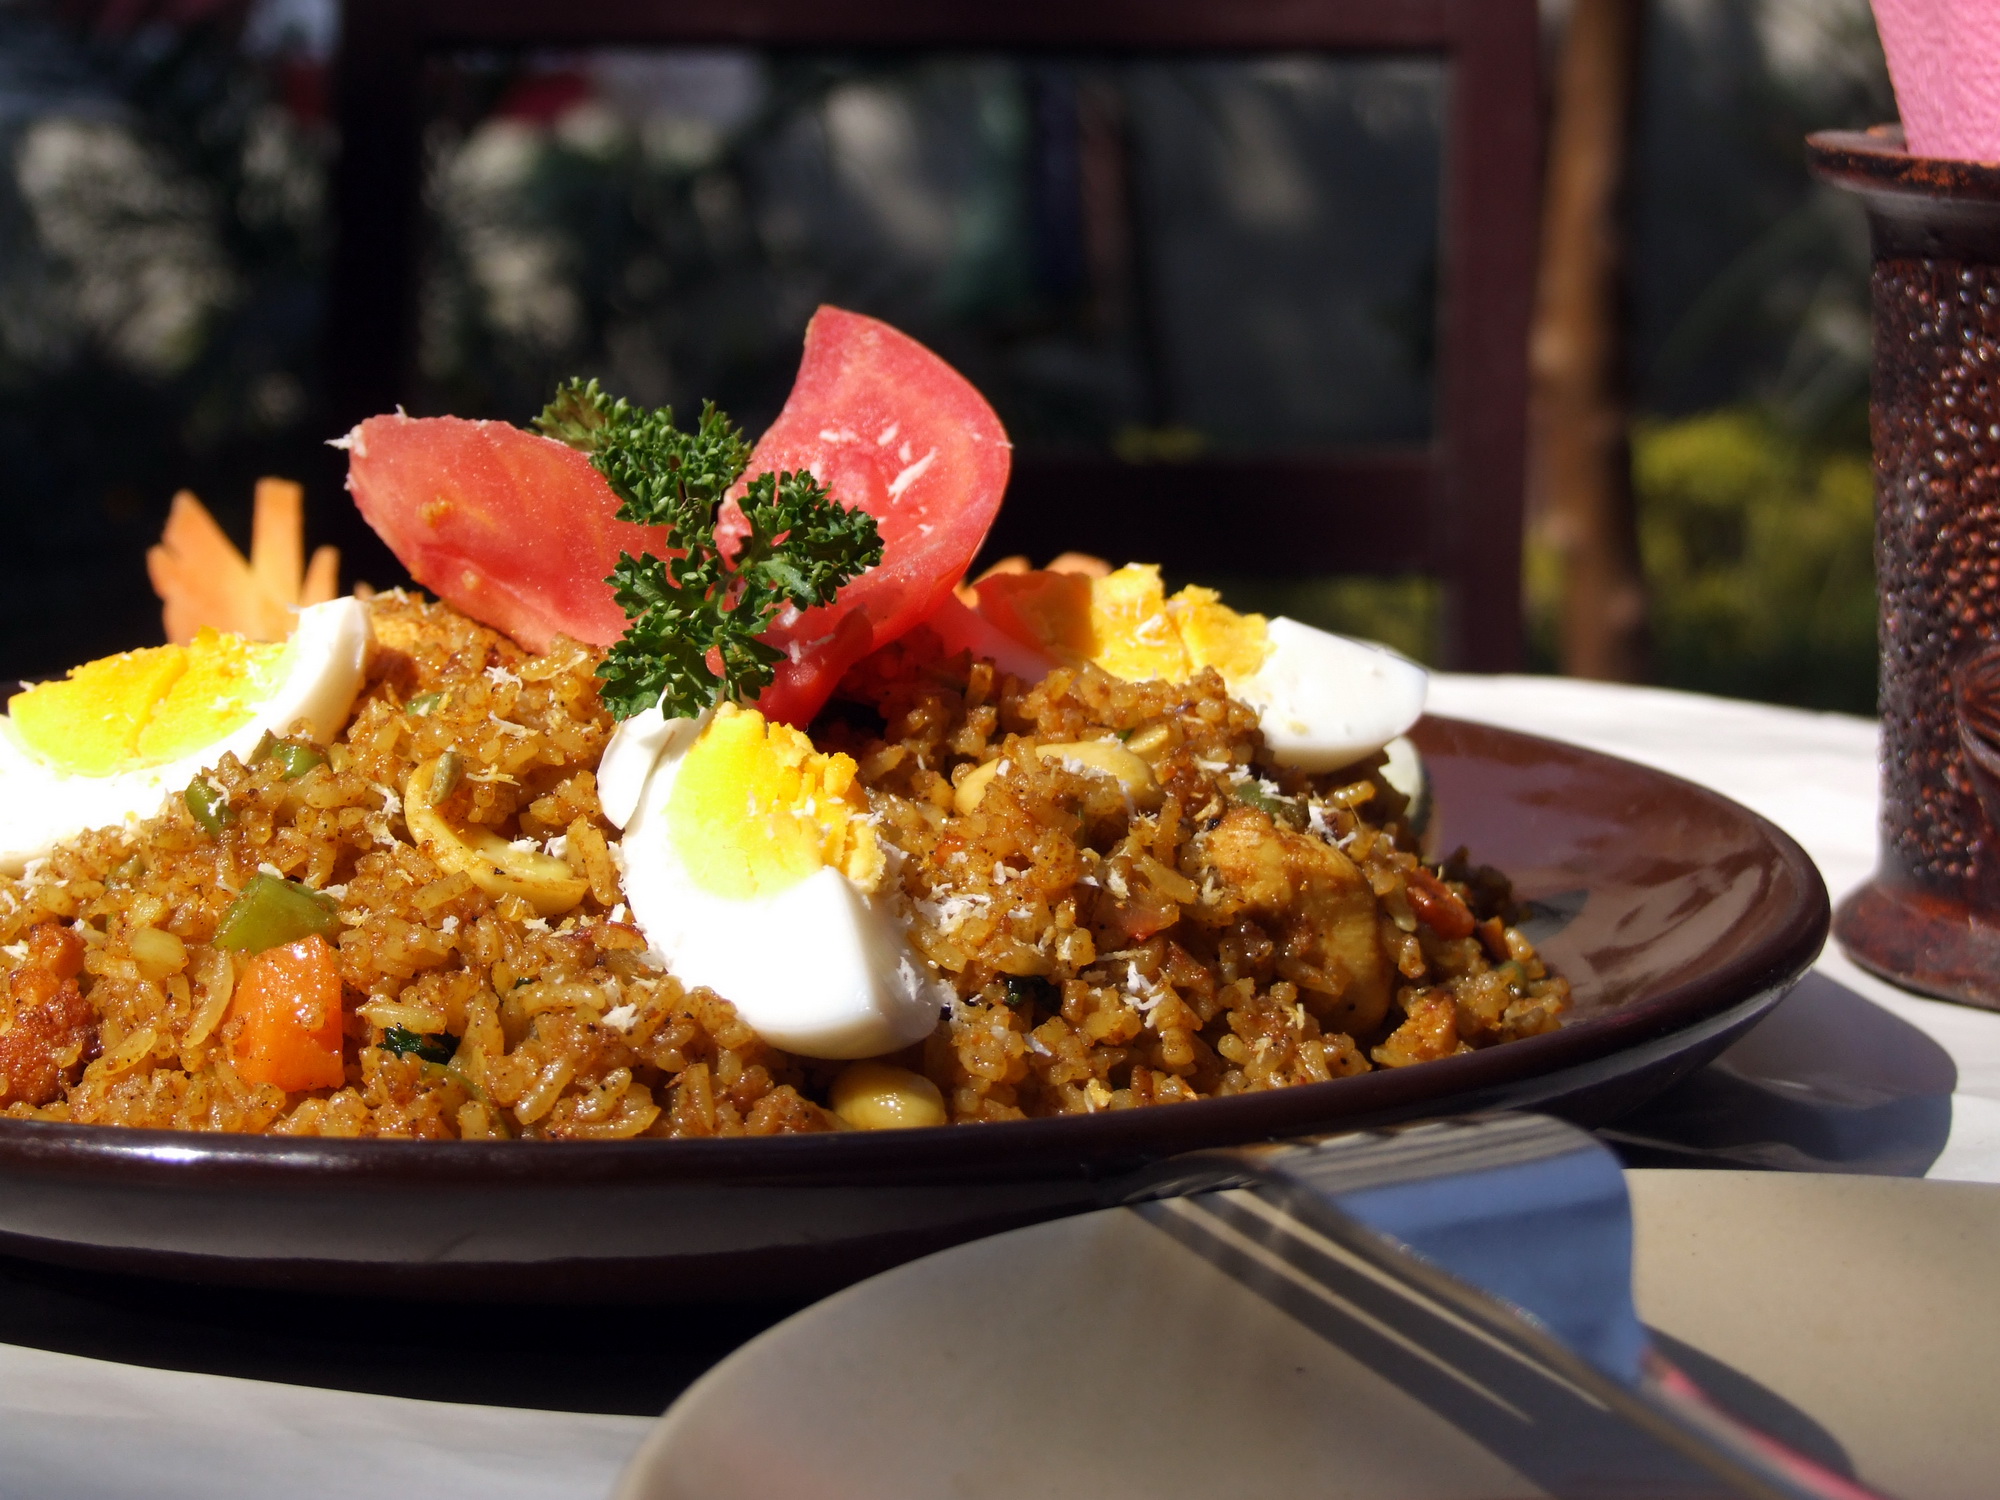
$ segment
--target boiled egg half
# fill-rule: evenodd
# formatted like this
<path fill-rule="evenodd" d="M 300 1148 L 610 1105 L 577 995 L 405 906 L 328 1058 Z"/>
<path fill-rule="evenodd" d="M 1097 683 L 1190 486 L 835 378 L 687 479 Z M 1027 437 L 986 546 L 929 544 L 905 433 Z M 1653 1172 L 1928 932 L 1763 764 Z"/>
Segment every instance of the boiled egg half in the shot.
<path fill-rule="evenodd" d="M 650 946 L 684 984 L 706 986 L 733 1002 L 744 1021 L 769 1043 L 801 1055 L 833 1059 L 865 1058 L 893 1051 L 929 1035 L 951 993 L 909 950 L 903 901 L 849 756 L 818 752 L 803 732 L 729 703 L 698 720 L 664 720 L 656 709 L 624 722 L 607 748 L 601 785 L 607 817 L 625 823 L 620 848 L 627 902 Z"/>
<path fill-rule="evenodd" d="M 338 733 L 362 684 L 370 636 L 366 607 L 350 596 L 304 609 L 289 640 L 266 644 L 204 628 L 187 644 L 138 649 L 78 666 L 64 678 L 30 686 L 10 699 L 0 723 L 0 873 L 17 874 L 63 839 L 87 830 L 147 817 L 229 752 L 246 761 L 266 732 L 283 737 L 301 720 L 322 743 Z"/>
<path fill-rule="evenodd" d="M 1258 709 L 1265 741 L 1277 762 L 1312 772 L 1335 770 L 1372 754 L 1403 735 L 1422 714 L 1428 686 L 1424 670 L 1394 651 L 1317 629 L 1288 618 L 1241 614 L 1222 604 L 1215 591 L 1191 585 L 1168 597 L 1156 566 L 1134 563 L 1102 577 L 1052 572 L 997 573 L 977 583 L 981 615 L 1001 632 L 1063 661 L 1088 661 L 1125 680 L 1185 681 L 1209 666 L 1220 672 L 1232 695 Z"/>

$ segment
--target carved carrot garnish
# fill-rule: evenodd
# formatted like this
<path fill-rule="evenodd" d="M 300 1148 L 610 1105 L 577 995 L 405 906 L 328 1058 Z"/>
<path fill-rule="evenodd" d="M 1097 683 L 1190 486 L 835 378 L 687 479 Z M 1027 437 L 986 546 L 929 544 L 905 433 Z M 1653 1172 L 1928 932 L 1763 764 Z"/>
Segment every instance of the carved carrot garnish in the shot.
<path fill-rule="evenodd" d="M 296 609 L 337 597 L 338 550 L 323 545 L 314 552 L 309 567 L 304 564 L 302 487 L 290 481 L 264 477 L 256 485 L 250 557 L 246 560 L 197 498 L 186 490 L 175 495 L 160 544 L 148 550 L 147 563 L 152 586 L 162 601 L 165 632 L 170 642 L 186 644 L 203 625 L 258 640 L 283 640 L 292 632 Z"/>

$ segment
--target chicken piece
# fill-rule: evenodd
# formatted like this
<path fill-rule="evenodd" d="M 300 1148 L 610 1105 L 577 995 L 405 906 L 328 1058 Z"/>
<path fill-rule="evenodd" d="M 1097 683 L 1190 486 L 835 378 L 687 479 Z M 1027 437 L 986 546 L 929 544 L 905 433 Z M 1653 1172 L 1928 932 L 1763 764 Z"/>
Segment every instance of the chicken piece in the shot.
<path fill-rule="evenodd" d="M 1426 989 L 1409 992 L 1405 998 L 1406 1019 L 1371 1055 L 1378 1064 L 1387 1068 L 1401 1067 L 1454 1055 L 1472 1049 L 1459 1037 L 1458 1014 L 1452 995 L 1441 989 Z"/>
<path fill-rule="evenodd" d="M 1214 907 L 1233 918 L 1238 913 L 1253 915 L 1277 939 L 1279 973 L 1316 997 L 1309 1002 L 1325 1028 L 1364 1038 L 1378 1028 L 1388 1010 L 1395 974 L 1381 941 L 1375 897 L 1362 871 L 1339 849 L 1317 837 L 1278 825 L 1265 812 L 1237 805 L 1194 843 L 1198 884 L 1206 884 L 1209 871 L 1222 884 L 1222 899 Z"/>
<path fill-rule="evenodd" d="M 20 1103 L 42 1106 L 59 1096 L 67 1073 L 95 1052 L 98 1025 L 94 1013 L 82 996 L 75 977 L 81 967 L 83 944 L 74 932 L 53 922 L 36 927 L 31 935 L 29 956 L 10 976 L 8 986 L 12 1015 L 0 1037 L 0 1105 Z"/>

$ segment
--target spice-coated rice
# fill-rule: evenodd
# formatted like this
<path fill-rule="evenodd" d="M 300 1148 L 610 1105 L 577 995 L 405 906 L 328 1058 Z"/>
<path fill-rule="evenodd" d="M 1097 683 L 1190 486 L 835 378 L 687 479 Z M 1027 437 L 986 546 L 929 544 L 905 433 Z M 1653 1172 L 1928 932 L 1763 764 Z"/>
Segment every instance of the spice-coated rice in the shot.
<path fill-rule="evenodd" d="M 569 644 L 537 657 L 446 607 L 396 593 L 375 597 L 368 684 L 323 765 L 287 781 L 279 761 L 226 762 L 206 779 L 226 798 L 230 822 L 211 834 L 178 797 L 152 820 L 75 837 L 18 879 L 0 879 L 0 944 L 11 957 L 0 1009 L 0 1111 L 12 1116 L 128 1126 L 348 1136 L 591 1139 L 776 1133 L 838 1128 L 828 1094 L 841 1065 L 796 1058 L 763 1044 L 722 996 L 681 987 L 625 918 L 612 830 L 600 811 L 593 773 L 613 725 L 594 691 L 595 653 Z M 813 737 L 854 757 L 913 912 L 909 939 L 959 997 L 928 1040 L 893 1059 L 930 1077 L 959 1123 L 1115 1109 L 1314 1082 L 1501 1043 L 1556 1027 L 1569 995 L 1513 925 L 1506 883 L 1489 871 L 1422 863 L 1402 799 L 1370 764 L 1315 778 L 1269 765 L 1251 711 L 1209 673 L 1188 684 L 1128 683 L 1084 667 L 1029 687 L 939 648 L 921 631 L 857 667 Z M 338 900 L 344 1084 L 296 1093 L 244 1081 L 229 1060 L 242 1021 L 229 1003 L 246 959 L 212 943 L 231 902 L 260 871 L 300 882 Z M 401 795 L 414 768 L 448 751 L 461 758 L 447 816 L 556 851 L 591 887 L 579 908 L 555 922 L 440 868 L 410 841 Z M 1144 799 L 1085 752 L 1039 750 L 1107 741 L 1146 762 L 1158 791 Z M 451 1047 L 448 1063 L 382 1045 L 392 1028 Z M 958 786 L 990 765 L 976 808 L 960 812 Z"/>

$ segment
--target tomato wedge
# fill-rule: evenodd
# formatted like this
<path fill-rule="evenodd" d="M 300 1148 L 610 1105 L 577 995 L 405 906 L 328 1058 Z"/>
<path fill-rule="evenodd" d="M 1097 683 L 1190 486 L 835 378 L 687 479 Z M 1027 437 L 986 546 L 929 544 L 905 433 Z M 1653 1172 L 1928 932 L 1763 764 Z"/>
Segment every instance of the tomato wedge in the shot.
<path fill-rule="evenodd" d="M 833 603 L 781 621 L 764 637 L 789 653 L 757 705 L 768 716 L 803 726 L 825 702 L 848 665 L 924 621 L 952 591 L 977 553 L 999 509 L 1010 470 L 1011 446 L 996 414 L 969 381 L 928 348 L 879 320 L 823 305 L 808 323 L 802 365 L 787 404 L 754 449 L 748 472 L 810 470 L 839 502 L 875 516 L 884 545 L 884 561 L 845 587 Z M 722 527 L 740 533 L 740 512 L 726 506 Z"/>
<path fill-rule="evenodd" d="M 923 345 L 878 320 L 822 306 L 807 327 L 802 365 L 785 408 L 754 449 L 747 473 L 810 470 L 840 502 L 875 516 L 884 544 L 884 561 L 847 585 L 832 604 L 782 617 L 764 638 L 787 652 L 757 706 L 768 716 L 801 726 L 820 710 L 848 665 L 923 621 L 946 599 L 976 554 L 997 512 L 1009 475 L 1011 447 L 995 413 L 967 380 Z M 602 648 L 620 639 L 627 624 L 606 583 L 620 552 L 666 554 L 671 533 L 616 520 L 617 499 L 583 453 L 504 423 L 397 415 L 368 418 L 349 436 L 349 487 L 364 516 L 419 583 L 462 611 L 541 651 L 560 633 Z M 717 529 L 725 549 L 742 533 L 742 515 L 732 500 L 724 505 Z"/>
<path fill-rule="evenodd" d="M 544 652 L 558 633 L 604 648 L 622 637 L 627 623 L 606 582 L 620 551 L 666 553 L 671 532 L 616 520 L 619 500 L 582 452 L 502 422 L 393 415 L 370 417 L 349 434 L 349 488 L 364 517 L 420 584 L 470 617 L 498 628 L 532 650 Z"/>

